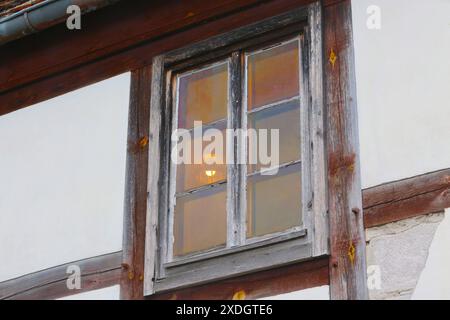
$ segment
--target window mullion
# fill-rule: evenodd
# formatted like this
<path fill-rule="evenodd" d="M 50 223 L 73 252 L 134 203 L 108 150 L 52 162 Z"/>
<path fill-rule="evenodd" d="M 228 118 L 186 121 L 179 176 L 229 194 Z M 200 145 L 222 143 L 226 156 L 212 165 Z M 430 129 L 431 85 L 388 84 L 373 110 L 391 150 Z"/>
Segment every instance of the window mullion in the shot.
<path fill-rule="evenodd" d="M 229 92 L 228 115 L 228 129 L 233 129 L 232 134 L 227 134 L 227 153 L 231 161 L 227 161 L 227 173 L 228 177 L 227 192 L 227 219 L 228 223 L 227 234 L 227 246 L 231 247 L 243 244 L 245 235 L 245 217 L 241 205 L 243 198 L 245 202 L 245 194 L 242 190 L 242 169 L 243 165 L 239 163 L 241 144 L 236 134 L 236 130 L 242 127 L 241 106 L 242 100 L 241 85 L 242 87 L 241 64 L 241 53 L 238 51 L 232 53 L 229 66 Z"/>

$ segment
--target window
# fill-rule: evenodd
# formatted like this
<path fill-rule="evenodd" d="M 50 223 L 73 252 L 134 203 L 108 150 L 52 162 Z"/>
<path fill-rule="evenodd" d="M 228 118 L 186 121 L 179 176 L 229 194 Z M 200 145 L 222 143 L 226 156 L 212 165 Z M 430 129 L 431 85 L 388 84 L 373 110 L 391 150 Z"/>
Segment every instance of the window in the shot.
<path fill-rule="evenodd" d="M 153 66 L 151 133 L 154 142 L 150 148 L 149 213 L 146 247 L 146 294 L 158 292 L 219 279 L 304 260 L 323 253 L 323 248 L 316 250 L 316 232 L 322 232 L 321 238 L 328 236 L 316 216 L 323 216 L 324 197 L 314 197 L 314 192 L 324 194 L 325 183 L 319 179 L 324 173 L 322 135 L 315 134 L 323 125 L 322 106 L 311 92 L 316 84 L 310 78 L 312 73 L 322 72 L 319 65 L 310 59 L 313 52 L 320 52 L 320 31 L 308 29 L 308 12 L 303 8 L 281 16 L 155 58 Z"/>
<path fill-rule="evenodd" d="M 265 176 L 261 174 L 263 167 L 259 160 L 254 164 L 249 163 L 247 167 L 246 182 L 246 207 L 247 211 L 246 228 L 247 239 L 278 232 L 299 230 L 302 226 L 301 167 L 301 148 L 300 84 L 300 71 L 299 67 L 300 55 L 300 38 L 296 37 L 288 41 L 255 51 L 245 52 L 245 60 L 244 71 L 245 75 L 244 106 L 245 119 L 248 129 L 267 130 L 267 135 L 277 129 L 279 134 L 278 147 L 270 150 L 278 153 L 278 174 Z M 249 137 L 248 150 L 256 150 L 256 143 Z M 258 140 L 258 146 L 266 141 Z M 273 141 L 268 139 L 267 144 Z"/>

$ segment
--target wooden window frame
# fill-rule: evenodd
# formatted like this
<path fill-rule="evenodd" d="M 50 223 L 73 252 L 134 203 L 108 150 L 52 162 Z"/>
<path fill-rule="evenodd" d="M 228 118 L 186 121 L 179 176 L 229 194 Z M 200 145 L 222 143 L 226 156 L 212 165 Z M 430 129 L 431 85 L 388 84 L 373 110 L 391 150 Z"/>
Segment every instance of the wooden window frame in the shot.
<path fill-rule="evenodd" d="M 147 227 L 145 253 L 144 295 L 148 295 L 232 277 L 298 262 L 328 254 L 328 222 L 327 217 L 325 161 L 323 135 L 313 134 L 319 130 L 323 132 L 324 124 L 322 96 L 322 65 L 321 61 L 322 41 L 320 6 L 316 4 L 294 10 L 209 39 L 185 48 L 175 50 L 153 58 L 152 70 L 150 131 Z M 174 187 L 171 182 L 170 145 L 171 126 L 174 118 L 173 105 L 172 72 L 193 67 L 220 57 L 228 56 L 230 83 L 238 83 L 229 87 L 230 95 L 228 127 L 238 128 L 244 111 L 238 108 L 241 104 L 242 92 L 241 55 L 240 50 L 271 42 L 276 43 L 296 37 L 300 40 L 300 56 L 299 75 L 300 81 L 301 143 L 303 224 L 305 229 L 292 232 L 283 232 L 259 241 L 207 253 L 202 253 L 172 262 L 162 262 L 167 253 L 169 222 L 167 213 L 171 211 L 170 202 Z M 238 215 L 240 199 L 244 186 L 236 177 L 246 177 L 244 165 L 228 165 L 227 175 L 227 193 L 230 197 L 227 213 L 228 226 L 243 225 L 245 212 Z M 243 230 L 230 229 L 226 232 L 234 245 L 241 244 Z M 237 233 L 241 238 L 232 238 Z"/>

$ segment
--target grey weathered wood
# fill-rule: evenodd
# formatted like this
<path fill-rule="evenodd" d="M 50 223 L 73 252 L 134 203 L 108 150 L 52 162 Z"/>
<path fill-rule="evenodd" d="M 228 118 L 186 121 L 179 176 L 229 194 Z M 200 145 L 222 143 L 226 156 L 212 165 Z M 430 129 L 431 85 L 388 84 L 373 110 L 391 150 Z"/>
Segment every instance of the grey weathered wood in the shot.
<path fill-rule="evenodd" d="M 290 25 L 296 25 L 295 28 L 301 27 L 301 23 L 306 21 L 308 16 L 308 11 L 307 7 L 301 7 L 292 11 L 245 26 L 221 35 L 215 36 L 187 47 L 174 50 L 165 54 L 165 64 L 169 66 L 175 63 L 192 58 L 199 55 L 204 55 L 208 57 L 208 55 L 211 51 L 230 46 L 238 42 L 249 41 L 250 46 L 251 44 L 261 42 L 253 39 L 268 32 L 286 27 Z M 230 52 L 240 47 L 239 44 L 233 48 L 229 48 Z"/>
<path fill-rule="evenodd" d="M 311 245 L 303 236 L 297 239 L 282 241 L 237 252 L 218 256 L 211 260 L 202 260 L 183 265 L 166 269 L 166 278 L 161 280 L 155 282 L 155 291 L 159 292 L 172 289 L 195 285 L 241 275 L 248 273 L 281 266 L 288 264 L 305 260 L 311 258 Z"/>
<path fill-rule="evenodd" d="M 313 233 L 313 256 L 319 256 L 329 253 L 329 227 L 327 201 L 326 162 L 325 160 L 324 139 L 325 134 L 324 125 L 323 87 L 322 30 L 322 23 L 321 4 L 317 2 L 309 6 L 309 26 L 307 32 L 309 47 L 308 53 L 309 87 L 310 119 L 311 157 L 311 172 L 313 199 L 312 207 L 314 212 Z"/>
<path fill-rule="evenodd" d="M 256 241 L 247 242 L 247 243 L 239 246 L 220 249 L 213 250 L 209 252 L 203 252 L 199 254 L 193 254 L 171 262 L 165 264 L 164 266 L 167 268 L 178 267 L 176 266 L 186 265 L 191 263 L 213 258 L 232 254 L 253 249 L 264 246 L 303 237 L 307 235 L 306 229 L 296 229 L 298 230 L 288 232 L 284 231 L 269 235 L 263 238 L 262 237 Z"/>
<path fill-rule="evenodd" d="M 173 242 L 174 236 L 173 231 L 176 200 L 176 186 L 177 164 L 171 160 L 169 166 L 170 167 L 169 172 L 169 207 L 168 218 L 167 220 L 163 219 L 160 223 L 161 227 L 161 239 L 167 239 L 166 242 L 161 244 L 161 262 L 163 263 L 169 261 L 173 258 Z M 175 80 L 173 86 L 171 82 L 172 78 L 172 72 L 168 70 L 166 78 L 166 103 L 171 103 L 172 108 L 172 134 L 178 126 L 178 97 L 179 79 Z M 162 277 L 164 270 L 160 264 L 159 269 L 159 273 Z M 161 242 L 166 240 L 157 240 Z M 167 233 L 167 237 L 163 235 Z"/>
<path fill-rule="evenodd" d="M 153 287 L 158 256 L 159 247 L 158 244 L 158 226 L 160 207 L 161 169 L 164 170 L 161 166 L 162 148 L 164 136 L 163 135 L 163 116 L 161 111 L 164 101 L 165 90 L 164 83 L 164 76 L 163 57 L 159 56 L 154 58 L 152 66 L 152 81 L 150 111 L 149 147 L 148 150 L 149 154 L 148 169 L 148 185 L 147 189 L 148 193 L 146 227 L 145 252 L 145 263 L 144 294 L 147 295 L 154 293 Z"/>
<path fill-rule="evenodd" d="M 242 142 L 237 135 L 227 137 L 227 153 L 229 153 L 229 158 L 233 159 L 233 163 L 227 165 L 227 222 L 227 246 L 230 247 L 243 244 L 245 240 L 245 213 L 241 209 L 242 201 L 245 201 L 245 187 L 243 184 L 243 165 L 238 162 L 242 151 Z M 242 54 L 238 51 L 232 53 L 229 65 L 229 91 L 228 114 L 228 128 L 237 130 L 242 127 L 242 113 L 241 111 L 242 97 L 241 61 Z"/>
<path fill-rule="evenodd" d="M 310 231 L 309 235 L 313 244 L 313 256 L 321 256 L 329 253 L 328 245 L 329 241 L 327 206 L 327 190 L 324 148 L 324 117 L 323 94 L 322 61 L 322 50 L 321 7 L 318 2 L 309 6 L 308 23 L 305 34 L 301 37 L 301 65 L 300 77 L 302 128 L 302 145 L 303 173 L 302 180 L 304 223 L 308 225 Z"/>
<path fill-rule="evenodd" d="M 315 212 L 313 206 L 313 190 L 312 163 L 313 163 L 311 142 L 311 100 L 309 80 L 309 50 L 307 34 L 308 28 L 306 28 L 306 33 L 300 36 L 299 80 L 300 96 L 300 107 L 301 149 L 301 161 L 302 173 L 301 177 L 302 209 L 302 214 L 303 224 L 309 231 L 308 236 L 311 242 L 313 242 L 315 234 L 314 225 L 314 220 Z"/>
<path fill-rule="evenodd" d="M 70 295 L 115 285 L 120 283 L 122 251 L 72 262 L 33 273 L 9 280 L 0 283 L 0 299 L 12 299 L 16 300 L 29 299 L 55 299 Z M 72 265 L 79 266 L 81 271 L 81 289 L 68 290 L 66 282 L 70 274 L 67 273 L 67 268 Z"/>
<path fill-rule="evenodd" d="M 128 127 L 126 174 L 126 180 L 124 206 L 123 249 L 123 270 L 121 280 L 121 299 L 143 299 L 144 261 L 145 227 L 147 201 L 148 147 L 151 77 L 151 65 L 132 72 L 131 77 L 131 82 Z"/>
<path fill-rule="evenodd" d="M 352 27 L 351 4 L 350 0 L 341 1 L 325 1 L 323 9 L 324 29 L 323 53 L 326 60 L 324 67 L 325 102 L 327 109 L 327 145 L 329 218 L 330 222 L 330 299 L 368 299 L 366 276 L 366 248 L 363 222 L 359 154 L 357 112 Z"/>

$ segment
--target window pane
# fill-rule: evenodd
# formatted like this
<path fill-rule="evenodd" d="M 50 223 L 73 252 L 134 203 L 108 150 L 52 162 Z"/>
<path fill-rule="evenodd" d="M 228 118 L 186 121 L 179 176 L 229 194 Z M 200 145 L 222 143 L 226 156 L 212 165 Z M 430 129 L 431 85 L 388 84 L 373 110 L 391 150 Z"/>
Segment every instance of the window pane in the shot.
<path fill-rule="evenodd" d="M 174 222 L 174 240 L 173 255 L 178 256 L 212 248 L 226 244 L 226 221 L 227 217 L 226 210 L 226 185 L 221 185 L 198 193 L 178 198 L 175 209 Z"/>
<path fill-rule="evenodd" d="M 253 176 L 248 178 L 247 187 L 247 238 L 260 236 L 285 230 L 297 226 L 301 225 L 301 172 L 300 174 L 301 165 L 297 164 L 280 170 L 276 176 Z"/>
<path fill-rule="evenodd" d="M 179 100 L 178 123 L 178 128 L 192 128 L 194 125 L 194 121 L 201 121 L 205 124 L 226 118 L 227 111 L 228 91 L 228 63 L 226 62 L 213 66 L 191 73 L 187 73 L 180 76 L 179 81 Z"/>
<path fill-rule="evenodd" d="M 299 101 L 295 100 L 281 105 L 264 109 L 248 115 L 248 128 L 254 128 L 259 135 L 260 129 L 267 129 L 267 140 L 256 140 L 249 134 L 249 152 L 252 152 L 257 156 L 260 149 L 256 143 L 267 143 L 267 151 L 269 156 L 271 156 L 271 151 L 279 153 L 279 163 L 282 164 L 300 159 L 300 148 L 301 144 L 300 135 L 300 116 Z M 271 130 L 279 129 L 279 148 L 271 145 Z M 271 166 L 267 164 L 261 164 L 258 156 L 258 164 L 249 164 L 248 171 L 250 173 Z"/>
<path fill-rule="evenodd" d="M 259 52 L 248 56 L 247 76 L 248 86 L 248 110 L 299 95 L 299 42 L 296 40 L 282 45 Z"/>
<path fill-rule="evenodd" d="M 199 134 L 194 140 L 194 134 L 191 130 L 190 151 L 191 149 L 190 160 L 190 164 L 183 163 L 178 165 L 177 172 L 177 192 L 181 192 L 220 181 L 226 180 L 227 176 L 226 157 L 226 120 L 213 126 L 198 128 L 196 129 Z M 199 156 L 203 156 L 200 164 L 194 164 L 194 145 L 197 143 L 202 146 L 201 152 Z M 183 145 L 183 151 L 189 148 L 189 143 L 182 141 L 179 146 Z M 183 154 L 180 149 L 180 156 Z"/>

